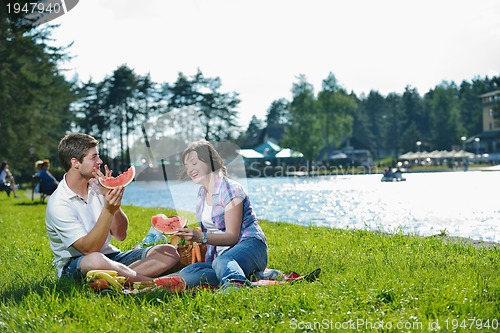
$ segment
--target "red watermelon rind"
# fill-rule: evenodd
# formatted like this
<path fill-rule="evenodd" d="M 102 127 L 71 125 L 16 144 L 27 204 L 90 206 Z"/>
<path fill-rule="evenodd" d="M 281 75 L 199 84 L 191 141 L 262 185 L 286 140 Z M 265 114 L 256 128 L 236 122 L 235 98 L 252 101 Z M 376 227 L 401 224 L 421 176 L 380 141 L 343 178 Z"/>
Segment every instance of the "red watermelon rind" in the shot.
<path fill-rule="evenodd" d="M 116 177 L 107 177 L 103 178 L 99 177 L 98 180 L 99 184 L 104 187 L 108 189 L 112 189 L 118 186 L 126 186 L 130 184 L 133 180 L 135 177 L 135 166 L 131 166 L 128 170 L 122 173 Z"/>
<path fill-rule="evenodd" d="M 177 216 L 172 216 L 168 217 L 163 214 L 158 214 L 151 217 L 151 224 L 156 231 L 163 233 L 161 234 L 170 235 L 174 234 L 177 230 L 182 228 L 187 225 L 187 219 Z"/>

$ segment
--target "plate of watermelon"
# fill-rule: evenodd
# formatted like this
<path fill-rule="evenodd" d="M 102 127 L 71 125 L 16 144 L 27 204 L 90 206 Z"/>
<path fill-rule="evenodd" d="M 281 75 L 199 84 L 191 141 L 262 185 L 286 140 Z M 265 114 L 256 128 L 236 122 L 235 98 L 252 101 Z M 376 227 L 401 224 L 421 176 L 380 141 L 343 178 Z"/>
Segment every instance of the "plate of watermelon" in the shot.
<path fill-rule="evenodd" d="M 187 224 L 187 219 L 178 216 L 174 216 L 168 217 L 163 214 L 158 214 L 151 217 L 151 223 L 154 229 L 166 235 L 172 235 L 176 233 L 179 229 L 184 228 Z"/>

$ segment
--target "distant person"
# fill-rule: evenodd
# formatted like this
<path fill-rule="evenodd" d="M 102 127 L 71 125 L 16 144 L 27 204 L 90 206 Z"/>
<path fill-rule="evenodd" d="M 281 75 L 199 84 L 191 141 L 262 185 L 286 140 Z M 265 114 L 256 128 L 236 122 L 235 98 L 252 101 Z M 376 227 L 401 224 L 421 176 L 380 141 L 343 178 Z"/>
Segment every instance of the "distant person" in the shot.
<path fill-rule="evenodd" d="M 39 160 L 35 162 L 35 166 L 36 172 L 33 176 L 34 178 L 36 174 L 36 173 L 41 172 L 40 171 L 42 167 L 43 161 L 44 160 Z M 40 191 L 40 183 L 38 180 L 35 184 L 34 191 L 35 193 L 39 193 Z"/>
<path fill-rule="evenodd" d="M 192 180 L 195 184 L 200 185 L 197 199 L 196 214 L 202 231 L 185 228 L 179 230 L 176 235 L 190 242 L 199 242 L 208 246 L 205 261 L 192 264 L 182 269 L 178 274 L 184 278 L 187 286 L 197 286 L 202 285 L 221 286 L 222 290 L 229 288 L 236 289 L 250 284 L 249 277 L 254 273 L 264 271 L 268 262 L 267 243 L 264 233 L 259 224 L 248 195 L 240 184 L 228 178 L 223 159 L 211 144 L 206 140 L 192 142 L 184 151 L 181 160 L 183 164 L 184 174 Z"/>
<path fill-rule="evenodd" d="M 394 175 L 395 178 L 398 179 L 402 179 L 402 170 L 398 167 L 395 172 Z"/>
<path fill-rule="evenodd" d="M 1 163 L 0 170 L 0 186 L 5 187 L 7 187 L 9 192 L 8 191 L 9 196 L 11 191 L 13 193 L 15 198 L 19 198 L 19 197 L 16 193 L 16 185 L 15 180 L 9 168 L 9 164 L 5 161 Z"/>
<path fill-rule="evenodd" d="M 38 173 L 41 169 L 44 161 L 43 160 L 39 160 L 35 162 L 35 168 L 37 171 Z"/>
<path fill-rule="evenodd" d="M 384 175 L 382 175 L 386 178 L 393 178 L 394 174 L 393 175 L 392 169 L 393 168 L 389 167 L 384 171 Z"/>
<path fill-rule="evenodd" d="M 40 179 L 40 185 L 43 192 L 43 193 L 48 194 L 52 194 L 55 190 L 57 187 L 59 183 L 55 177 L 51 174 L 49 170 L 50 166 L 50 162 L 48 159 L 44 159 L 40 167 L 40 171 L 35 174 L 36 177 Z"/>
<path fill-rule="evenodd" d="M 468 171 L 468 162 L 469 161 L 465 160 L 463 162 L 463 169 L 464 171 Z"/>
<path fill-rule="evenodd" d="M 66 172 L 54 193 L 49 198 L 46 211 L 46 228 L 54 258 L 58 278 L 83 279 L 89 270 L 113 270 L 128 279 L 128 283 L 143 281 L 150 281 L 173 268 L 179 262 L 179 255 L 173 246 L 165 244 L 122 252 L 110 243 L 111 239 L 122 241 L 126 239 L 129 222 L 128 218 L 121 208 L 121 203 L 125 188 L 122 185 L 110 190 L 98 185 L 97 177 L 111 176 L 112 172 L 105 166 L 105 175 L 99 170 L 103 162 L 100 158 L 98 150 L 98 141 L 91 136 L 81 133 L 74 133 L 65 136 L 59 143 L 59 158 Z"/>

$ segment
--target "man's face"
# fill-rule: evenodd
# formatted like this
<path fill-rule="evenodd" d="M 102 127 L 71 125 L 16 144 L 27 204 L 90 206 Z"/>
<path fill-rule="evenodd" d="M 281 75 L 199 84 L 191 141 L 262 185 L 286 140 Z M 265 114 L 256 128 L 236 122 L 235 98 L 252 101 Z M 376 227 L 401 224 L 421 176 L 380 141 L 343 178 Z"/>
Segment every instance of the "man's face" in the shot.
<path fill-rule="evenodd" d="M 83 177 L 88 179 L 93 178 L 92 172 L 100 169 L 100 167 L 103 162 L 99 157 L 99 153 L 97 147 L 94 147 L 89 149 L 83 160 L 79 165 L 79 171 L 80 173 Z"/>

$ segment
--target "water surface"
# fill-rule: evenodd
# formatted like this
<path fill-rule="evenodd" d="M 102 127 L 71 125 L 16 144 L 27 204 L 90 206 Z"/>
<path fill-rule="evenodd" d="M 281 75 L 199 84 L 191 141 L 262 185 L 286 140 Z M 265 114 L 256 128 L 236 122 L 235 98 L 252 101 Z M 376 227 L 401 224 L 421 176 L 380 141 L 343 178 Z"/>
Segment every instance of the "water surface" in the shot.
<path fill-rule="evenodd" d="M 353 175 L 310 177 L 287 177 L 239 179 L 248 191 L 254 208 L 259 218 L 271 221 L 280 221 L 304 225 L 313 225 L 347 229 L 356 229 L 379 230 L 386 232 L 402 232 L 406 234 L 431 235 L 445 231 L 452 236 L 468 237 L 480 240 L 500 242 L 500 205 L 497 192 L 500 187 L 500 172 L 474 172 L 449 172 L 405 174 L 407 181 L 388 183 L 380 181 L 380 175 Z M 180 183 L 170 183 L 169 190 L 175 195 L 171 198 L 164 182 L 137 182 L 130 185 L 125 192 L 124 203 L 147 207 L 174 207 L 180 210 L 194 211 L 197 186 L 190 182 Z"/>

